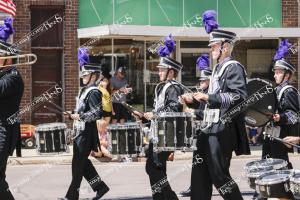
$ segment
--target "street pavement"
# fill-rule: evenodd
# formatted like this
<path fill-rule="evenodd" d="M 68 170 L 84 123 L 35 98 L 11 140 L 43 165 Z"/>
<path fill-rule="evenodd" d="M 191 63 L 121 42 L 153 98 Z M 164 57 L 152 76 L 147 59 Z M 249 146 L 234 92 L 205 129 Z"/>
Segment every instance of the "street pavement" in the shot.
<path fill-rule="evenodd" d="M 10 188 L 17 200 L 54 200 L 65 195 L 71 180 L 71 166 L 69 162 L 70 155 L 55 156 L 56 162 L 50 162 L 51 159 L 46 157 L 42 162 L 36 162 L 33 164 L 29 162 L 25 164 L 21 162 L 11 162 L 7 170 L 7 180 L 10 184 Z M 109 199 L 116 200 L 116 199 L 148 200 L 152 199 L 148 178 L 145 172 L 145 162 L 103 163 L 93 159 L 93 162 L 102 179 L 109 185 L 110 191 L 102 198 L 107 200 Z M 174 191 L 177 193 L 188 188 L 190 180 L 191 168 L 191 154 L 184 154 L 180 157 L 184 159 L 168 162 L 168 168 L 167 170 L 169 181 Z M 231 163 L 231 173 L 233 177 L 238 184 L 243 195 L 244 199 L 251 199 L 253 190 L 249 188 L 247 181 L 245 177 L 243 168 L 247 162 L 259 159 L 260 152 L 259 148 L 252 156 L 234 157 Z M 79 196 L 83 199 L 93 197 L 94 193 L 89 186 L 87 182 L 83 180 Z M 291 154 L 291 160 L 295 168 L 300 170 L 300 155 L 295 155 Z M 214 188 L 213 196 L 212 200 L 220 200 L 222 199 Z M 11 160 L 17 160 L 28 159 L 29 154 L 27 158 L 23 153 L 24 158 L 11 158 Z M 56 160 L 60 157 L 64 157 L 65 162 L 60 162 Z M 190 198 L 179 197 L 180 200 L 187 200 Z M 36 157 L 40 158 L 41 156 Z"/>

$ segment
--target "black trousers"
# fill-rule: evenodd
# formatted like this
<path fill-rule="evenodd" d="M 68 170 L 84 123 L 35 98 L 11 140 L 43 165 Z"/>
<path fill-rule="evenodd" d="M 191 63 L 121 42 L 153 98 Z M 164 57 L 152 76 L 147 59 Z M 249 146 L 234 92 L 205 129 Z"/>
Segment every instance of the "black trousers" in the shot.
<path fill-rule="evenodd" d="M 273 158 L 282 159 L 288 162 L 288 168 L 291 169 L 293 168 L 292 164 L 289 161 L 288 151 L 286 146 L 282 143 L 278 141 L 274 140 L 269 140 L 271 139 L 267 138 L 263 141 L 262 154 L 262 158 Z"/>
<path fill-rule="evenodd" d="M 166 171 L 167 167 L 167 160 L 170 155 L 173 152 L 167 152 L 153 153 L 153 146 L 152 143 L 149 147 L 149 151 L 148 158 L 146 164 L 146 171 L 149 177 L 152 193 L 153 200 L 178 200 L 176 193 L 172 190 L 170 185 L 167 179 L 167 175 Z"/>
<path fill-rule="evenodd" d="M 198 149 L 194 151 L 193 151 L 192 166 L 193 168 L 198 162 L 199 164 L 199 158 L 201 159 L 201 163 L 202 161 L 203 163 L 202 158 L 199 157 L 200 156 L 199 149 Z M 191 189 L 192 177 L 192 170 L 191 172 L 191 180 L 190 187 Z M 198 159 L 198 160 L 196 159 L 197 157 Z"/>
<path fill-rule="evenodd" d="M 10 200 L 14 200 L 14 198 L 10 191 L 9 192 L 9 188 L 8 184 L 5 179 L 6 179 L 6 173 L 7 161 L 10 154 L 11 144 L 12 140 L 11 139 L 11 134 L 8 134 L 7 129 L 7 127 L 3 126 L 0 125 L 0 199 Z"/>
<path fill-rule="evenodd" d="M 92 163 L 88 158 L 89 155 L 91 150 L 89 147 L 89 144 L 88 139 L 82 136 L 78 136 L 74 142 L 73 147 L 72 171 L 72 181 L 70 186 L 66 195 L 66 199 L 67 198 L 71 200 L 78 200 L 79 198 L 79 191 L 81 182 L 83 177 L 85 178 L 95 192 L 100 189 L 103 183 L 95 168 Z"/>
<path fill-rule="evenodd" d="M 220 143 L 220 138 L 216 135 L 212 135 L 202 134 L 198 136 L 197 145 L 197 153 L 199 154 L 198 158 L 202 158 L 202 162 L 197 163 L 193 163 L 192 171 L 191 186 L 191 200 L 211 200 L 212 196 L 213 184 L 218 190 L 223 199 L 230 200 L 239 200 L 243 199 L 238 186 L 235 181 L 231 178 L 229 170 L 231 158 L 232 156 L 227 149 L 223 149 Z"/>

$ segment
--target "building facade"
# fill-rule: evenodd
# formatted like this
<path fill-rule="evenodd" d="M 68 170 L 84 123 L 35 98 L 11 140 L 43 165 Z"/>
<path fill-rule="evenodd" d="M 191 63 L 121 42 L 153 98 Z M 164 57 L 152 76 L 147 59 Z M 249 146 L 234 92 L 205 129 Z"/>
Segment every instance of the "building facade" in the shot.
<path fill-rule="evenodd" d="M 25 91 L 21 107 L 25 107 L 31 104 L 38 96 L 45 95 L 51 102 L 44 103 L 49 107 L 53 107 L 53 103 L 68 111 L 75 107 L 75 97 L 78 92 L 80 85 L 77 57 L 77 47 L 89 47 L 92 61 L 101 63 L 105 67 L 109 68 L 112 74 L 117 67 L 124 66 L 128 68 L 127 77 L 130 85 L 134 88 L 134 92 L 128 96 L 128 101 L 133 104 L 143 105 L 144 109 L 150 109 L 153 102 L 153 90 L 158 81 L 156 66 L 159 60 L 157 50 L 165 36 L 172 34 L 176 41 L 176 51 L 171 55 L 177 60 L 183 63 L 184 68 L 178 79 L 184 84 L 190 87 L 196 85 L 199 73 L 196 69 L 196 58 L 203 53 L 210 53 L 207 46 L 208 37 L 202 26 L 201 15 L 205 10 L 212 9 L 218 11 L 218 20 L 222 28 L 236 32 L 240 39 L 235 46 L 234 57 L 247 67 L 248 77 L 258 77 L 266 79 L 272 79 L 270 69 L 272 62 L 272 58 L 281 38 L 288 38 L 294 46 L 289 59 L 298 69 L 293 84 L 299 88 L 299 40 L 300 36 L 299 19 L 299 0 L 199 0 L 93 0 L 24 0 L 16 2 L 17 8 L 17 15 L 14 22 L 16 33 L 13 39 L 14 43 L 18 43 L 23 53 L 35 53 L 38 57 L 37 63 L 31 66 L 25 66 L 19 67 L 25 83 Z M 23 123 L 36 124 L 63 120 L 63 116 L 45 109 L 42 104 L 36 106 L 21 116 Z M 47 90 L 56 84 L 62 88 L 62 92 L 58 94 L 47 96 Z M 31 36 L 26 39 L 27 34 Z"/>
<path fill-rule="evenodd" d="M 113 72 L 117 68 L 124 65 L 128 68 L 128 80 L 130 84 L 134 88 L 134 92 L 128 100 L 134 104 L 143 104 L 146 111 L 152 107 L 154 88 L 158 81 L 156 66 L 159 60 L 157 50 L 166 35 L 172 34 L 176 41 L 176 52 L 171 56 L 182 63 L 184 67 L 179 77 L 179 81 L 190 88 L 198 83 L 199 72 L 196 68 L 196 59 L 203 53 L 209 53 L 208 45 L 208 37 L 202 25 L 202 13 L 206 10 L 216 10 L 218 14 L 218 21 L 221 28 L 236 32 L 240 40 L 235 44 L 234 57 L 242 63 L 246 68 L 249 78 L 260 78 L 272 80 L 271 66 L 273 57 L 281 38 L 288 38 L 295 48 L 291 53 L 289 60 L 296 66 L 298 65 L 298 44 L 300 33 L 298 16 L 299 6 L 297 0 L 233 0 L 166 0 L 162 1 L 146 0 L 123 0 L 99 1 L 92 2 L 81 0 L 79 4 L 79 25 L 78 34 L 80 45 L 89 47 L 95 61 L 103 64 Z M 298 87 L 298 73 L 292 81 Z"/>
<path fill-rule="evenodd" d="M 17 14 L 14 23 L 16 33 L 14 37 L 14 43 L 20 43 L 19 47 L 23 53 L 28 53 L 32 52 L 38 56 L 37 62 L 31 66 L 21 66 L 20 70 L 25 83 L 25 91 L 22 102 L 21 107 L 25 108 L 29 105 L 30 110 L 21 116 L 23 123 L 37 124 L 47 122 L 62 121 L 62 115 L 50 111 L 44 108 L 45 105 L 53 108 L 53 105 L 49 104 L 48 100 L 57 105 L 65 110 L 70 110 L 74 108 L 75 104 L 75 97 L 78 92 L 78 84 L 79 86 L 78 75 L 77 50 L 78 46 L 77 32 L 78 22 L 78 0 L 23 0 L 16 2 L 17 10 Z M 37 97 L 44 97 L 45 102 L 34 105 L 31 105 Z M 57 84 L 63 91 L 53 94 L 53 86 Z M 25 37 L 31 34 L 29 38 Z"/>

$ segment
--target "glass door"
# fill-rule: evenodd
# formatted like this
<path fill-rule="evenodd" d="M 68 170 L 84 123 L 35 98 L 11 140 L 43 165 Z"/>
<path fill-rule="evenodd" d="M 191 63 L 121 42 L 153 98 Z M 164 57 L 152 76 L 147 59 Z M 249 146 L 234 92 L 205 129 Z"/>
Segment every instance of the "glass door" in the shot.
<path fill-rule="evenodd" d="M 181 83 L 186 86 L 190 88 L 194 87 L 195 86 L 199 83 L 200 72 L 197 67 L 196 64 L 197 59 L 202 55 L 200 54 L 209 54 L 209 49 L 197 48 L 190 48 L 186 49 L 181 49 L 180 58 L 182 65 L 183 63 L 183 68 L 181 74 Z"/>

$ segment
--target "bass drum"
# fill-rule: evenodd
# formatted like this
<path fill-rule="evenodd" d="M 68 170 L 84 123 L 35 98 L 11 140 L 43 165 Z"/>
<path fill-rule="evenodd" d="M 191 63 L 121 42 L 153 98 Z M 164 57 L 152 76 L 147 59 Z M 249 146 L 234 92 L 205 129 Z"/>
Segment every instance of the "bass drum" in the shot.
<path fill-rule="evenodd" d="M 245 121 L 248 126 L 255 127 L 262 127 L 268 123 L 272 118 L 272 116 L 275 112 L 277 109 L 277 97 L 276 92 L 272 85 L 272 84 L 267 81 L 257 78 L 253 78 L 255 79 L 248 79 L 247 83 L 247 87 L 248 97 L 244 102 L 246 103 L 244 104 L 251 104 L 247 109 L 245 113 Z"/>

